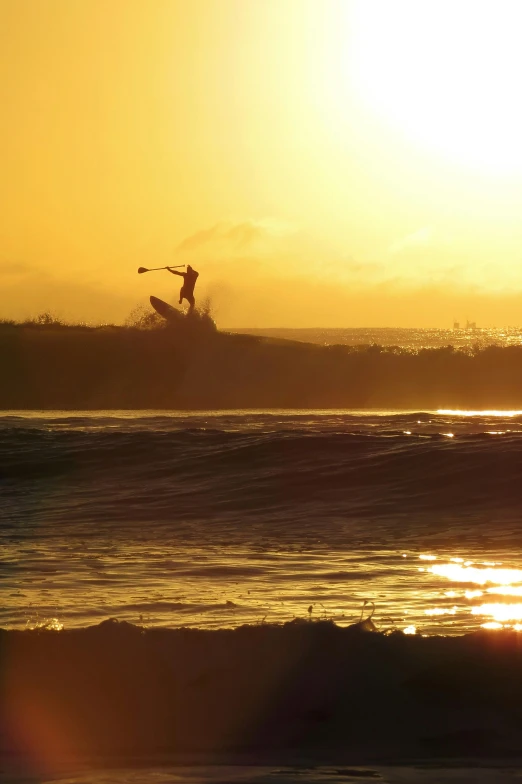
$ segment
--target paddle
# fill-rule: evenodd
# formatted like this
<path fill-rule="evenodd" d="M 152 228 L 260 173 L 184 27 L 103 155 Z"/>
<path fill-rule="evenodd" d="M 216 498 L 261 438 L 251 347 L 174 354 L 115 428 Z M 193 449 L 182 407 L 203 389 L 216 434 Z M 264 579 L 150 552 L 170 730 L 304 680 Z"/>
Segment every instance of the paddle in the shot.
<path fill-rule="evenodd" d="M 141 267 L 139 268 L 138 269 L 138 274 L 141 274 L 146 272 L 159 270 L 168 269 L 169 267 L 154 268 L 150 269 L 142 267 Z M 184 264 L 180 265 L 170 267 L 173 269 L 187 266 Z"/>

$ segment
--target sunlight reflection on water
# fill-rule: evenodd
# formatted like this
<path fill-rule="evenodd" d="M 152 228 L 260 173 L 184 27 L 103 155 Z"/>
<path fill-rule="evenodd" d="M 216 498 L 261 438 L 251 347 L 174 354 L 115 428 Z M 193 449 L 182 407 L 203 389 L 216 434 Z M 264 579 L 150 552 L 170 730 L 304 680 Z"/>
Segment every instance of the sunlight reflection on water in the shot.
<path fill-rule="evenodd" d="M 472 582 L 477 584 L 484 585 L 489 582 L 499 585 L 507 585 L 522 582 L 522 571 L 521 569 L 479 568 L 469 565 L 462 566 L 455 564 L 441 564 L 428 567 L 431 572 L 447 578 L 455 582 L 466 583 Z"/>
<path fill-rule="evenodd" d="M 443 553 L 374 551 L 352 557 L 319 549 L 315 552 L 227 552 L 218 548 L 204 551 L 193 549 L 187 561 L 187 548 L 177 554 L 157 546 L 147 553 L 127 545 L 124 552 L 95 552 L 69 555 L 63 567 L 55 550 L 52 570 L 41 573 L 39 581 L 20 574 L 11 585 L 8 606 L 0 610 L 0 626 L 7 628 L 44 628 L 58 630 L 95 624 L 110 616 L 143 626 L 230 628 L 246 623 L 285 622 L 295 618 L 330 619 L 342 627 L 359 620 L 365 599 L 375 603 L 374 623 L 382 631 L 396 629 L 411 634 L 460 634 L 483 628 L 522 630 L 522 568 L 491 561 L 474 561 Z M 135 588 L 129 583 L 129 573 L 135 576 Z M 32 571 L 39 569 L 33 552 Z M 470 588 L 470 584 L 481 585 L 480 589 Z M 493 601 L 484 601 L 485 594 Z M 71 570 L 71 556 L 75 561 Z"/>
<path fill-rule="evenodd" d="M 453 557 L 450 563 L 432 564 L 427 571 L 456 583 L 473 583 L 485 586 L 488 582 L 493 584 L 486 588 L 487 593 L 508 596 L 522 596 L 522 569 L 512 568 L 502 568 L 502 564 L 497 564 L 493 562 L 483 562 L 482 566 L 474 566 L 472 561 L 465 561 L 461 558 Z M 519 631 L 522 627 L 520 624 L 512 624 L 507 622 L 522 620 L 522 604 L 506 602 L 501 602 L 474 605 L 469 608 L 471 615 L 490 619 L 480 625 L 484 628 L 492 629 L 509 628 Z M 430 608 L 425 611 L 426 615 L 431 616 L 435 615 L 456 614 L 459 607 L 455 606 L 450 609 L 446 608 Z M 483 596 L 483 591 L 466 589 L 461 596 L 468 601 L 472 601 Z M 421 559 L 426 560 L 430 558 L 436 561 L 436 556 L 420 555 Z M 457 591 L 445 592 L 453 598 L 459 596 Z"/>

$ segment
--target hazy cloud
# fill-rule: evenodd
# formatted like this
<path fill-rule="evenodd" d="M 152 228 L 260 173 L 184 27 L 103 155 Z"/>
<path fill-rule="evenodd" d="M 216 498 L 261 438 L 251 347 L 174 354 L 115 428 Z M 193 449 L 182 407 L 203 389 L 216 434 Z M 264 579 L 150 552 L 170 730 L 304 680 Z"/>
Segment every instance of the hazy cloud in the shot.
<path fill-rule="evenodd" d="M 75 322 L 81 321 L 110 322 L 123 320 L 136 304 L 136 297 L 96 285 L 82 277 L 70 280 L 55 277 L 45 271 L 22 264 L 14 264 L 11 268 L 12 272 L 4 275 L 7 265 L 1 267 L 2 283 L 0 290 L 0 318 L 30 319 L 44 312 L 49 312 L 61 318 Z"/>
<path fill-rule="evenodd" d="M 252 284 L 259 285 L 259 279 L 269 279 L 275 283 L 284 278 L 308 279 L 315 285 L 320 281 L 332 281 L 334 285 L 359 291 L 378 286 L 383 290 L 412 289 L 435 283 L 451 283 L 456 286 L 469 280 L 468 269 L 461 259 L 447 253 L 448 245 L 432 227 L 426 226 L 396 240 L 381 258 L 361 260 L 333 249 L 327 243 L 300 230 L 294 226 L 271 219 L 258 220 L 246 220 L 235 223 L 219 223 L 210 228 L 201 230 L 186 238 L 178 247 L 179 257 L 205 268 L 205 278 L 215 284 L 219 275 L 221 279 L 236 278 L 238 273 Z"/>
<path fill-rule="evenodd" d="M 396 255 L 411 248 L 419 248 L 424 247 L 430 244 L 434 237 L 434 232 L 431 226 L 423 227 L 397 240 L 389 246 L 389 254 Z"/>
<path fill-rule="evenodd" d="M 208 229 L 201 230 L 184 239 L 178 246 L 176 250 L 181 253 L 209 247 L 226 247 L 234 251 L 243 251 L 249 248 L 255 248 L 271 236 L 280 236 L 290 231 L 288 228 L 285 232 L 284 224 L 269 219 L 264 221 L 246 221 L 238 223 L 219 223 Z"/>
<path fill-rule="evenodd" d="M 234 223 L 220 223 L 197 232 L 183 240 L 177 248 L 178 258 L 194 264 L 206 264 L 206 275 L 214 276 L 215 272 L 222 276 L 237 275 L 239 269 L 247 277 L 269 277 L 275 279 L 293 274 L 297 277 L 321 277 L 325 275 L 343 275 L 351 262 L 345 263 L 340 253 L 334 253 L 327 244 L 309 235 L 292 224 L 269 217 L 258 220 L 245 220 Z"/>
<path fill-rule="evenodd" d="M 10 276 L 25 275 L 30 273 L 34 271 L 34 267 L 32 267 L 24 263 L 18 262 L 5 262 L 0 265 L 0 276 Z"/>

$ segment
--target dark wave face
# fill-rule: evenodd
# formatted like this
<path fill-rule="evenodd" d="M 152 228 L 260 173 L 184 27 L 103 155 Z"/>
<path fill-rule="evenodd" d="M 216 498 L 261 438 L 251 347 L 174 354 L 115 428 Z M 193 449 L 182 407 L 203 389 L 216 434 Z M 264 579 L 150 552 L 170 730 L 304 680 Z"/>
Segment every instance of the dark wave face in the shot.
<path fill-rule="evenodd" d="M 514 552 L 522 542 L 522 416 L 518 413 L 469 415 L 422 412 L 296 412 L 160 415 L 144 412 L 112 414 L 7 414 L 0 419 L 0 543 L 8 554 L 3 563 L 18 608 L 7 621 L 21 624 L 20 606 L 30 616 L 24 597 L 19 598 L 20 575 L 34 583 L 25 595 L 35 601 L 33 588 L 45 573 L 45 589 L 62 601 L 67 588 L 75 594 L 64 615 L 83 618 L 86 592 L 93 591 L 89 618 L 119 613 L 123 602 L 128 613 L 151 612 L 163 622 L 175 612 L 206 612 L 219 595 L 187 591 L 187 586 L 241 585 L 242 593 L 270 584 L 270 602 L 287 602 L 289 584 L 299 585 L 303 603 L 310 602 L 314 585 L 316 601 L 369 596 L 365 580 L 376 586 L 382 577 L 384 603 L 405 577 L 403 555 L 429 548 L 460 555 L 463 548 L 474 557 L 500 551 Z M 232 601 L 221 595 L 220 607 L 237 606 L 237 590 Z"/>
<path fill-rule="evenodd" d="M 226 521 L 246 515 L 262 519 L 267 531 L 286 518 L 300 533 L 303 521 L 321 516 L 322 525 L 339 516 L 373 517 L 408 512 L 428 514 L 437 511 L 518 515 L 522 498 L 520 479 L 522 459 L 521 417 L 469 417 L 415 413 L 405 414 L 315 416 L 275 415 L 118 418 L 75 417 L 31 420 L 3 417 L 0 433 L 0 485 L 4 522 L 23 529 L 25 525 L 103 525 L 107 523 L 164 523 L 174 535 L 181 520 Z M 41 504 L 46 496 L 53 505 Z"/>

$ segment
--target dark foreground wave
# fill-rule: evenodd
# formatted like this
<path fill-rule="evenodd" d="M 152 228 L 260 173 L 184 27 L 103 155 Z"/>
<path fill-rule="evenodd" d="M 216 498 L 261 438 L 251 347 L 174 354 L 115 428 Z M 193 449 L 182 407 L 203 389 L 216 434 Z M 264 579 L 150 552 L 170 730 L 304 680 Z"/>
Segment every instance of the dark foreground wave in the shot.
<path fill-rule="evenodd" d="M 413 512 L 419 515 L 438 513 L 519 519 L 521 498 L 522 440 L 519 434 L 520 418 L 509 419 L 509 430 L 488 430 L 499 425 L 482 422 L 472 430 L 439 416 L 416 413 L 407 415 L 389 415 L 376 429 L 371 418 L 362 425 L 362 418 L 339 417 L 335 422 L 323 423 L 323 430 L 293 421 L 293 429 L 268 429 L 265 419 L 258 417 L 254 428 L 236 432 L 228 420 L 228 429 L 193 427 L 176 429 L 166 420 L 140 429 L 135 422 L 128 426 L 117 421 L 92 428 L 87 420 L 39 423 L 28 429 L 26 420 L 4 421 L 0 433 L 0 495 L 4 524 L 19 527 L 49 521 L 59 525 L 147 522 L 170 524 L 172 532 L 185 521 L 248 520 L 260 519 L 267 530 L 287 519 L 291 535 L 303 521 L 320 521 L 323 527 L 332 519 L 394 517 Z"/>
<path fill-rule="evenodd" d="M 519 756 L 522 740 L 522 688 L 519 676 L 522 658 L 519 635 L 513 632 L 479 633 L 458 638 L 410 637 L 398 632 L 387 636 L 356 625 L 342 629 L 329 622 L 294 622 L 281 626 L 257 625 L 222 631 L 148 629 L 108 620 L 95 627 L 74 631 L 0 631 L 1 676 L 1 752 L 19 756 L 45 772 L 85 759 L 131 761 L 175 754 L 198 754 L 199 762 L 245 752 L 263 760 L 268 755 L 285 760 L 291 752 L 326 760 L 347 759 L 353 763 L 441 757 L 474 757 Z"/>

